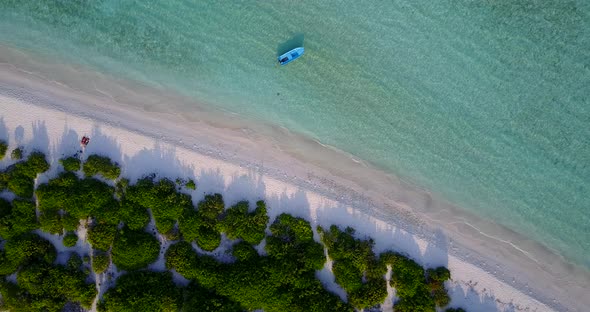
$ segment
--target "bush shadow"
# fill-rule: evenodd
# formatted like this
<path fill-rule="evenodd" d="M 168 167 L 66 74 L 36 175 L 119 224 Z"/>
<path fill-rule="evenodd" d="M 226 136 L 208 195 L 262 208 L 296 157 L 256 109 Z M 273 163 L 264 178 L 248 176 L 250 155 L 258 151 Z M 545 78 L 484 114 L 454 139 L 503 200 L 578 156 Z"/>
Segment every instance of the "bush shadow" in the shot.
<path fill-rule="evenodd" d="M 513 312 L 523 310 L 510 303 L 503 303 L 498 300 L 492 295 L 487 293 L 481 294 L 474 290 L 471 285 L 454 283 L 452 287 L 448 287 L 448 293 L 452 296 L 453 300 L 449 306 L 456 308 L 461 307 L 469 311 L 488 312 L 494 312 L 498 311 L 507 312 Z"/>
<path fill-rule="evenodd" d="M 44 151 L 49 151 L 49 147 L 50 143 L 49 137 L 45 121 L 37 121 L 32 124 L 32 135 L 31 142 L 27 143 L 29 151 L 35 150 Z"/>
<path fill-rule="evenodd" d="M 19 145 L 24 143 L 24 137 L 25 133 L 24 126 L 23 128 L 20 124 L 15 130 L 14 132 L 15 142 Z"/>
<path fill-rule="evenodd" d="M 5 141 L 8 145 L 9 143 L 8 130 L 4 121 L 4 117 L 0 117 L 0 140 Z"/>

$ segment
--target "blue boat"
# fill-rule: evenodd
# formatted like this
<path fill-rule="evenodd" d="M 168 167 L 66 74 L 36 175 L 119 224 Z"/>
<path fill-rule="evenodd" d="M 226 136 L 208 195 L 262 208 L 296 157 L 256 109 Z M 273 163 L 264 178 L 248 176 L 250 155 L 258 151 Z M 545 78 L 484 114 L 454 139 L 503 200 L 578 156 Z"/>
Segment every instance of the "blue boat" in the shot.
<path fill-rule="evenodd" d="M 302 47 L 298 47 L 296 48 L 291 50 L 285 53 L 278 57 L 278 61 L 280 65 L 285 65 L 298 58 L 304 54 L 304 48 Z"/>

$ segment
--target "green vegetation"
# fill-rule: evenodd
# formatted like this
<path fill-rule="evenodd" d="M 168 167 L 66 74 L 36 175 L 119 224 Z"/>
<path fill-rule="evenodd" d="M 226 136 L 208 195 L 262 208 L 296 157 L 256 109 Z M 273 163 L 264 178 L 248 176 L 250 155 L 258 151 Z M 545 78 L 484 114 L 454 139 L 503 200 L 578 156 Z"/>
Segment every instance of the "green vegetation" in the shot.
<path fill-rule="evenodd" d="M 24 161 L 20 161 L 6 169 L 0 176 L 0 190 L 6 188 L 17 196 L 25 198 L 29 198 L 33 196 L 34 186 L 34 180 L 37 176 L 37 174 L 43 173 L 49 169 L 49 164 L 46 160 L 44 154 L 36 151 L 29 155 L 28 159 Z"/>
<path fill-rule="evenodd" d="M 65 247 L 71 247 L 75 246 L 78 240 L 78 236 L 73 232 L 69 232 L 64 236 L 63 241 L 63 243 Z"/>
<path fill-rule="evenodd" d="M 449 308 L 444 311 L 446 312 L 465 312 L 467 311 L 461 308 Z"/>
<path fill-rule="evenodd" d="M 113 196 L 115 190 L 103 182 L 93 178 L 79 179 L 73 172 L 65 172 L 60 174 L 57 178 L 50 180 L 45 184 L 40 185 L 36 191 L 37 198 L 39 202 L 39 209 L 42 211 L 57 210 L 62 209 L 79 219 L 85 219 L 91 216 L 95 216 L 102 217 L 109 208 L 118 206 Z"/>
<path fill-rule="evenodd" d="M 254 212 L 248 214 L 249 206 L 248 201 L 241 201 L 227 210 L 222 223 L 223 233 L 224 231 L 229 239 L 241 239 L 251 244 L 256 245 L 260 243 L 265 238 L 265 230 L 269 219 L 264 201 L 257 201 L 257 207 Z"/>
<path fill-rule="evenodd" d="M 367 240 L 354 239 L 354 229 L 348 227 L 342 232 L 337 226 L 332 225 L 329 231 L 325 231 L 321 227 L 317 227 L 322 241 L 328 250 L 328 255 L 333 261 L 333 272 L 337 282 L 348 294 L 349 302 L 358 309 L 368 308 L 382 303 L 387 295 L 385 281 L 383 277 L 385 273 L 382 267 L 380 270 L 373 249 L 374 242 L 371 239 Z"/>
<path fill-rule="evenodd" d="M 428 269 L 426 273 L 427 277 L 427 282 L 429 286 L 431 291 L 431 295 L 433 296 L 435 304 L 439 307 L 443 307 L 447 306 L 450 302 L 450 298 L 443 283 L 451 278 L 450 271 L 445 267 L 439 267 L 435 269 Z"/>
<path fill-rule="evenodd" d="M 60 159 L 59 161 L 62 166 L 63 166 L 64 170 L 69 171 L 75 172 L 80 170 L 81 166 L 81 162 L 79 158 L 75 157 L 67 157 L 69 158 Z"/>
<path fill-rule="evenodd" d="M 83 264 L 83 261 L 79 254 L 75 253 L 77 252 L 73 252 L 69 254 L 69 258 L 67 262 L 66 263 L 65 267 L 71 271 L 74 271 L 80 269 Z"/>
<path fill-rule="evenodd" d="M 221 237 L 220 233 L 222 229 L 222 225 L 220 219 L 224 209 L 224 203 L 221 194 L 214 194 L 212 195 L 206 195 L 204 199 L 199 202 L 197 212 L 190 206 L 185 208 L 179 220 L 179 228 L 184 239 L 191 242 L 196 240 L 200 248 L 207 251 L 211 251 L 217 248 L 221 241 Z"/>
<path fill-rule="evenodd" d="M 189 179 L 187 183 L 185 185 L 186 188 L 192 190 L 196 190 L 196 183 L 191 179 Z"/>
<path fill-rule="evenodd" d="M 139 230 L 144 229 L 149 222 L 150 221 L 150 217 L 147 209 L 136 203 L 125 199 L 120 202 L 119 216 L 121 221 L 123 221 L 130 229 L 135 230 Z"/>
<path fill-rule="evenodd" d="M 124 275 L 118 278 L 116 288 L 112 288 L 106 292 L 102 300 L 99 304 L 99 311 L 104 312 L 130 312 L 141 311 L 145 312 L 176 311 L 180 310 L 182 303 L 182 291 L 172 282 L 172 276 L 170 272 L 160 272 L 136 271 Z"/>
<path fill-rule="evenodd" d="M 156 260 L 159 254 L 160 245 L 157 239 L 148 233 L 141 231 L 135 231 L 125 228 L 120 230 L 115 240 L 112 250 L 112 256 L 113 262 L 119 269 L 126 270 L 137 270 L 145 267 Z"/>
<path fill-rule="evenodd" d="M 79 270 L 82 262 L 78 254 L 72 254 L 65 266 L 51 264 L 56 260 L 56 251 L 53 245 L 48 241 L 35 234 L 27 233 L 9 240 L 5 244 L 4 249 L 0 254 L 0 275 L 6 275 L 17 272 L 17 285 L 2 279 L 0 283 L 0 292 L 2 296 L 2 308 L 11 311 L 61 311 L 67 302 L 75 302 L 86 308 L 90 308 L 92 301 L 96 295 L 96 289 L 93 283 L 86 284 L 86 275 Z"/>
<path fill-rule="evenodd" d="M 146 209 L 150 209 L 155 220 L 157 229 L 160 233 L 167 234 L 173 230 L 176 222 L 185 209 L 192 209 L 192 201 L 189 195 L 178 192 L 174 183 L 167 179 L 162 179 L 156 182 L 154 180 L 155 176 L 149 176 L 142 179 L 138 180 L 136 184 L 128 187 L 125 193 L 125 198 L 131 202 L 136 204 Z"/>
<path fill-rule="evenodd" d="M 50 264 L 54 262 L 57 254 L 54 246 L 48 241 L 35 234 L 28 233 L 9 240 L 5 244 L 1 259 L 1 265 L 0 275 L 8 275 L 15 272 L 21 267 L 25 267 L 30 264 L 36 262 L 44 262 Z"/>
<path fill-rule="evenodd" d="M 212 257 L 197 254 L 188 242 L 183 241 L 171 246 L 166 253 L 166 267 L 175 270 L 186 278 L 193 280 L 204 287 L 212 290 L 217 294 L 237 303 L 245 310 L 284 311 L 352 311 L 350 307 L 333 294 L 325 290 L 315 275 L 316 270 L 322 267 L 325 260 L 322 246 L 313 240 L 313 233 L 309 222 L 283 213 L 271 226 L 272 235 L 267 238 L 267 248 L 268 256 L 259 256 L 252 246 L 244 241 L 234 245 L 233 255 L 238 260 L 232 264 L 219 263 Z"/>
<path fill-rule="evenodd" d="M 237 303 L 224 296 L 219 295 L 195 283 L 191 283 L 183 292 L 183 303 L 181 312 L 197 312 L 206 311 L 229 312 L 240 312 L 245 310 Z"/>
<path fill-rule="evenodd" d="M 254 247 L 250 244 L 244 241 L 241 241 L 233 246 L 232 253 L 232 254 L 237 261 L 248 261 L 252 259 L 254 259 L 258 257 L 258 253 Z"/>
<path fill-rule="evenodd" d="M 1 160 L 5 157 L 8 147 L 8 145 L 5 141 L 1 140 L 0 141 L 0 160 Z"/>
<path fill-rule="evenodd" d="M 396 288 L 396 296 L 401 299 L 395 304 L 394 309 L 397 311 L 435 311 L 435 303 L 432 297 L 426 281 L 424 269 L 414 261 L 402 255 L 391 252 L 385 252 L 380 255 L 380 262 L 385 266 L 390 265 L 392 270 L 391 286 Z"/>
<path fill-rule="evenodd" d="M 2 282 L 0 287 L 5 305 L 11 311 L 61 311 L 67 302 L 75 302 L 86 308 L 90 308 L 92 301 L 96 295 L 96 289 L 94 284 L 85 284 L 85 274 L 80 271 L 74 271 L 62 266 L 54 266 L 44 263 L 35 263 L 21 270 L 17 277 L 17 285 L 7 282 Z"/>
<path fill-rule="evenodd" d="M 124 196 L 130 181 L 129 180 L 125 178 L 120 178 L 116 183 L 115 193 L 119 199 L 123 198 Z"/>
<path fill-rule="evenodd" d="M 4 239 L 9 239 L 31 231 L 39 227 L 36 220 L 35 207 L 35 203 L 25 200 L 16 199 L 12 201 L 12 203 L 0 198 L 0 237 Z"/>
<path fill-rule="evenodd" d="M 117 226 L 113 224 L 105 223 L 99 223 L 91 226 L 88 231 L 88 235 L 87 239 L 94 249 L 96 249 L 104 251 L 108 251 L 113 243 L 117 232 Z"/>
<path fill-rule="evenodd" d="M 385 273 L 390 266 L 393 274 L 390 282 L 397 292 L 396 311 L 434 311 L 451 303 L 443 282 L 450 280 L 450 272 L 444 267 L 425 270 L 413 260 L 393 252 L 385 252 L 377 257 L 373 251 L 373 241 L 369 238 L 357 239 L 352 228 L 340 229 L 334 225 L 327 230 L 317 227 L 323 247 L 315 238 L 309 221 L 286 214 L 279 215 L 270 225 L 265 201 L 258 201 L 252 212 L 247 201 L 240 201 L 226 210 L 221 194 L 208 194 L 194 208 L 190 195 L 180 192 L 182 183 L 188 189 L 196 189 L 194 181 L 179 181 L 179 185 L 168 179 L 156 180 L 154 175 L 143 178 L 132 184 L 125 178 L 119 179 L 120 168 L 106 157 L 91 155 L 83 166 L 85 177 L 81 179 L 76 174 L 81 165 L 78 159 L 71 157 L 60 160 L 65 170 L 34 190 L 34 180 L 38 174 L 49 170 L 49 165 L 42 153 L 32 152 L 26 160 L 21 160 L 0 173 L 0 190 L 8 189 L 18 196 L 10 202 L 0 198 L 0 239 L 5 241 L 0 246 L 0 310 L 19 311 L 61 311 L 66 303 L 78 304 L 87 309 L 96 296 L 94 283 L 86 284 L 89 264 L 97 275 L 105 272 L 112 261 L 118 268 L 130 272 L 117 279 L 115 287 L 108 290 L 99 304 L 100 311 L 303 311 L 349 311 L 374 307 L 382 303 L 386 295 Z M 47 233 L 64 234 L 63 245 L 72 248 L 79 241 L 76 232 L 79 225 L 87 227 L 87 240 L 93 247 L 92 258 L 71 253 L 66 265 L 54 265 L 57 254 L 54 245 L 31 231 L 39 228 Z M 146 269 L 160 255 L 160 243 L 153 234 L 144 232 L 153 215 L 157 230 L 171 240 L 181 239 L 169 247 L 165 255 L 166 267 L 191 280 L 187 288 L 174 285 L 171 272 L 152 272 Z M 332 268 L 338 284 L 347 292 L 348 302 L 327 291 L 316 277 L 317 270 L 323 269 L 326 259 L 324 247 L 333 262 Z M 222 233 L 235 242 L 229 251 L 235 260 L 231 263 L 218 262 L 214 257 L 198 253 L 191 243 L 195 242 L 202 250 L 211 251 L 219 247 Z M 93 176 L 98 174 L 116 181 L 115 188 Z M 8 282 L 5 276 L 17 273 L 17 284 Z M 265 253 L 254 248 L 266 239 Z M 33 193 L 38 201 L 39 217 L 37 221 Z M 464 311 L 449 308 L 449 312 Z"/>
<path fill-rule="evenodd" d="M 101 274 L 102 273 L 107 269 L 110 264 L 110 254 L 96 250 L 94 250 L 92 258 L 92 267 L 93 271 L 97 274 Z"/>
<path fill-rule="evenodd" d="M 14 160 L 21 160 L 23 157 L 23 151 L 21 147 L 19 147 L 15 149 L 11 152 L 11 158 Z"/>
<path fill-rule="evenodd" d="M 120 168 L 117 164 L 113 162 L 107 157 L 96 155 L 90 155 L 84 163 L 83 168 L 86 177 L 91 177 L 100 174 L 107 179 L 116 180 L 119 176 L 121 172 Z"/>

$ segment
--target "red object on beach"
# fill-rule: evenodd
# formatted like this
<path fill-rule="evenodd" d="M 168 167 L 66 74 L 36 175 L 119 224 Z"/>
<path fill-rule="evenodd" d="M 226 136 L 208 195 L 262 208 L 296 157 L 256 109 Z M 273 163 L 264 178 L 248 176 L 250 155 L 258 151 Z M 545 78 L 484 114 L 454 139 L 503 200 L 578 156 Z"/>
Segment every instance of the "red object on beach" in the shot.
<path fill-rule="evenodd" d="M 84 147 L 86 147 L 88 144 L 90 140 L 88 137 L 84 136 L 83 137 L 81 141 L 81 145 Z"/>

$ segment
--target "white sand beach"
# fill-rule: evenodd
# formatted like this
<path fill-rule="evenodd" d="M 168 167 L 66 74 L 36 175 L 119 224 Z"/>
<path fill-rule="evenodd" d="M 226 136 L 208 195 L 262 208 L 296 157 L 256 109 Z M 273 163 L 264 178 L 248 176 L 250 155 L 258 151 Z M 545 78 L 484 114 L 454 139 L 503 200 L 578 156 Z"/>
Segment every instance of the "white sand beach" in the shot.
<path fill-rule="evenodd" d="M 377 253 L 389 249 L 407 254 L 425 267 L 448 266 L 453 277 L 447 286 L 452 297 L 451 306 L 465 308 L 470 311 L 582 311 L 590 305 L 590 298 L 585 294 L 590 287 L 588 273 L 578 268 L 563 263 L 559 257 L 491 223 L 457 213 L 457 208 L 435 198 L 428 193 L 355 160 L 343 153 L 324 148 L 318 143 L 300 138 L 280 128 L 263 127 L 214 112 L 199 111 L 189 118 L 168 113 L 149 111 L 149 103 L 140 108 L 138 103 L 152 95 L 151 90 L 141 94 L 129 90 L 115 96 L 99 87 L 109 84 L 112 92 L 116 83 L 105 80 L 97 82 L 94 93 L 53 82 L 6 64 L 0 66 L 0 139 L 7 140 L 11 149 L 23 145 L 27 152 L 36 149 L 46 153 L 53 169 L 39 177 L 39 183 L 54 175 L 58 167 L 58 158 L 77 153 L 81 136 L 86 135 L 92 139 L 85 153 L 106 155 L 122 165 L 122 176 L 133 180 L 153 171 L 162 177 L 195 179 L 198 189 L 191 194 L 195 203 L 207 193 L 220 192 L 229 205 L 241 200 L 266 199 L 271 220 L 281 213 L 286 212 L 309 219 L 314 227 L 318 225 L 328 227 L 332 224 L 355 227 L 358 237 L 373 237 Z M 318 274 L 327 288 L 339 292 L 332 275 L 327 268 Z M 389 298 L 384 306 L 391 311 L 394 298 Z M 6 159 L 0 162 L 2 169 L 11 163 Z M 136 98 L 137 103 L 128 103 L 124 99 Z M 162 96 L 154 100 L 175 100 Z M 525 250 L 514 245 L 531 247 Z M 85 248 L 80 241 L 78 248 Z M 161 260 L 156 267 L 164 265 Z"/>

